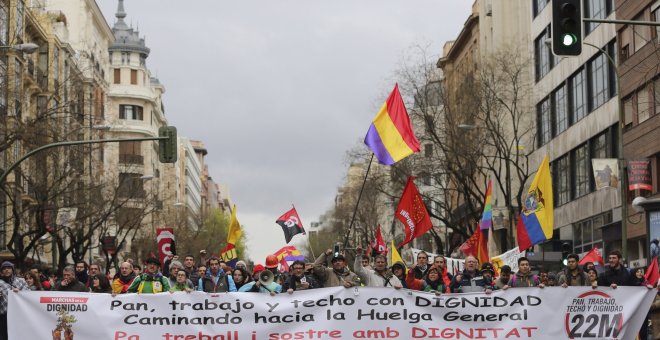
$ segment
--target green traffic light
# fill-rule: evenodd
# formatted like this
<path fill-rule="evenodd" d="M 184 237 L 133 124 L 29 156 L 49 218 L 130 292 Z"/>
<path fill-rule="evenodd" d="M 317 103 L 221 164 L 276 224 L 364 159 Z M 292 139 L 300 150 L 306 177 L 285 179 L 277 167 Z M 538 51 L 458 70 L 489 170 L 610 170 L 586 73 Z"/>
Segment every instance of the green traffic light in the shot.
<path fill-rule="evenodd" d="M 564 34 L 562 38 L 562 44 L 565 46 L 571 46 L 577 43 L 577 38 L 575 35 L 571 34 Z"/>

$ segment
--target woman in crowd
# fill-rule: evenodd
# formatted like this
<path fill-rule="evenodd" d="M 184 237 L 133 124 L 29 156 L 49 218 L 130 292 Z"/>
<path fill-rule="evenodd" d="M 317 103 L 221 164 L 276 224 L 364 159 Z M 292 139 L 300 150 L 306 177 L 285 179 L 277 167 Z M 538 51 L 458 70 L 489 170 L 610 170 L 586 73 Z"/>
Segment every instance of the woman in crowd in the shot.
<path fill-rule="evenodd" d="M 588 268 L 587 271 L 588 277 L 592 287 L 597 287 L 598 285 L 598 273 L 595 268 Z"/>
<path fill-rule="evenodd" d="M 90 289 L 92 293 L 112 293 L 112 290 L 109 282 L 105 274 L 97 273 L 91 277 L 91 285 Z"/>
<path fill-rule="evenodd" d="M 39 291 L 43 290 L 40 280 L 39 281 L 38 275 L 30 271 L 27 271 L 25 275 L 25 280 L 30 290 L 35 291 Z"/>
<path fill-rule="evenodd" d="M 643 267 L 639 267 L 634 269 L 634 275 L 631 276 L 631 280 L 630 284 L 633 286 L 646 286 L 647 282 L 645 276 L 645 268 Z"/>
<path fill-rule="evenodd" d="M 247 270 L 242 267 L 237 267 L 237 268 L 233 270 L 232 276 L 237 289 L 238 290 L 239 289 L 244 285 L 249 282 L 251 282 L 251 277 Z"/>
<path fill-rule="evenodd" d="M 179 269 L 175 276 L 175 280 L 173 285 L 171 285 L 170 291 L 171 293 L 179 291 L 184 291 L 188 293 L 193 292 L 193 287 L 192 283 L 187 276 L 187 272 L 183 269 Z"/>
<path fill-rule="evenodd" d="M 437 295 L 450 292 L 449 287 L 441 278 L 440 268 L 432 265 L 422 279 L 415 279 L 414 269 L 415 265 L 409 269 L 406 279 L 406 282 L 409 289 L 413 289 L 418 290 L 429 292 L 433 292 Z"/>

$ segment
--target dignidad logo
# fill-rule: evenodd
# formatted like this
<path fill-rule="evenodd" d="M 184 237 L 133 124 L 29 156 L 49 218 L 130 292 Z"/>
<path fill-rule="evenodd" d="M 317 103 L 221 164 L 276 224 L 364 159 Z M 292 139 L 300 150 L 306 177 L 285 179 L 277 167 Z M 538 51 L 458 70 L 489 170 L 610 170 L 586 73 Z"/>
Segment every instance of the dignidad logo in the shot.
<path fill-rule="evenodd" d="M 623 310 L 623 306 L 616 303 L 616 299 L 601 291 L 591 291 L 581 294 L 573 299 L 571 303 L 566 309 L 565 325 L 567 334 L 570 339 L 583 338 L 596 338 L 600 339 L 607 338 L 618 338 L 622 328 L 624 319 Z"/>
<path fill-rule="evenodd" d="M 53 339 L 65 339 L 63 340 L 73 339 L 74 333 L 73 328 L 73 324 L 77 321 L 74 315 L 70 314 L 70 312 L 86 312 L 88 298 L 84 297 L 40 297 L 40 303 L 46 305 L 46 310 L 50 312 L 56 312 L 57 318 L 55 328 L 51 331 Z"/>

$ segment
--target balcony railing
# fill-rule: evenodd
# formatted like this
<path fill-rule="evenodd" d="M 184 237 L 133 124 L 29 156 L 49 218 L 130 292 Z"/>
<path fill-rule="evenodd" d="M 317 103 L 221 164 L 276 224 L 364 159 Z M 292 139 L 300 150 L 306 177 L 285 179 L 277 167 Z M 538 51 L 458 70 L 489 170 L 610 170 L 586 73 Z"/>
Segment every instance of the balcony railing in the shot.
<path fill-rule="evenodd" d="M 138 164 L 143 165 L 144 163 L 144 158 L 142 155 L 124 154 L 119 154 L 119 163 L 128 164 Z"/>

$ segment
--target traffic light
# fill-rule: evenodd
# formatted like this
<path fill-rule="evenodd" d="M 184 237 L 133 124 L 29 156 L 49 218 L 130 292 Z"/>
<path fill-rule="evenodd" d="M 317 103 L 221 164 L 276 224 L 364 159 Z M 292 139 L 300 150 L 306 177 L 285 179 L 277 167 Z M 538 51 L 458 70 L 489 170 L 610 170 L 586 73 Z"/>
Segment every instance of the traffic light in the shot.
<path fill-rule="evenodd" d="M 177 160 L 177 131 L 175 127 L 171 126 L 159 127 L 159 137 L 168 137 L 168 139 L 164 139 L 158 140 L 159 144 L 159 161 L 162 163 L 175 163 Z"/>
<path fill-rule="evenodd" d="M 563 242 L 561 246 L 562 256 L 562 262 L 563 266 L 567 266 L 567 260 L 568 256 L 571 252 L 571 248 L 572 248 L 571 244 L 567 242 Z"/>
<path fill-rule="evenodd" d="M 552 0 L 552 47 L 554 55 L 563 56 L 576 56 L 581 54 L 582 46 L 582 32 L 583 26 L 581 6 L 582 0 Z"/>

